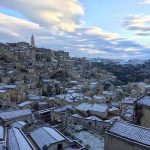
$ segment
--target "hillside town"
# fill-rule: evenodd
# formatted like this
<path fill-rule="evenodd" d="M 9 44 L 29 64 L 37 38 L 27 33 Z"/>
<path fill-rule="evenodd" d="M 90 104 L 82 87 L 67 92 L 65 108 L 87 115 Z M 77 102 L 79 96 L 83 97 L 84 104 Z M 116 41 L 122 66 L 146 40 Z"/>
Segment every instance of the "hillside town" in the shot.
<path fill-rule="evenodd" d="M 34 39 L 34 35 L 32 35 L 30 43 L 23 42 L 11 43 L 0 43 L 0 149 L 5 150 L 87 150 L 146 150 L 150 150 L 150 76 L 146 75 L 138 81 L 130 80 L 129 82 L 125 82 L 115 74 L 113 68 L 109 67 L 109 62 L 106 67 L 98 62 L 90 60 L 84 57 L 70 57 L 69 52 L 61 50 L 56 51 L 49 49 L 36 47 L 36 42 Z M 130 72 L 131 77 L 127 77 L 132 79 L 132 72 Z M 148 75 L 150 70 L 147 70 Z M 112 62 L 110 64 L 112 67 Z"/>

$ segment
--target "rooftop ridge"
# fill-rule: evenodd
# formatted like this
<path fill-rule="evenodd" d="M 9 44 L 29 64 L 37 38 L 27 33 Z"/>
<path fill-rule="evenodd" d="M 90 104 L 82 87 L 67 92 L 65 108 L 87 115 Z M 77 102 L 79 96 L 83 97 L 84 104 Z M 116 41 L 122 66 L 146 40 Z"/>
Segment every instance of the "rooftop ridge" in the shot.
<path fill-rule="evenodd" d="M 58 141 L 55 137 L 50 134 L 45 128 L 48 128 L 46 127 L 42 127 L 51 137 L 57 141 Z M 52 129 L 54 130 L 53 127 Z M 50 126 L 49 128 L 51 128 Z"/>
<path fill-rule="evenodd" d="M 132 126 L 133 126 L 147 130 L 149 130 L 150 132 L 150 128 L 148 128 L 134 124 L 130 123 L 126 121 L 121 121 L 123 120 L 114 122 L 115 123 L 120 122 L 121 123 L 128 124 Z"/>

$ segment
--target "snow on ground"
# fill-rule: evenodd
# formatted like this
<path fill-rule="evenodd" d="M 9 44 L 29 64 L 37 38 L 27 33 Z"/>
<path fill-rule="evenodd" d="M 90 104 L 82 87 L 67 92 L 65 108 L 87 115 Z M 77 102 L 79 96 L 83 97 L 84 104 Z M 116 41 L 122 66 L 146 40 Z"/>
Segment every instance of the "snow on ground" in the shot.
<path fill-rule="evenodd" d="M 66 126 L 68 127 L 62 130 L 62 133 L 63 131 L 65 135 L 69 137 L 73 140 L 73 139 L 78 141 L 84 145 L 85 145 L 86 148 L 88 148 L 88 150 L 104 150 L 104 137 L 102 135 L 98 134 L 97 135 L 94 131 L 83 128 L 83 126 L 79 125 L 68 125 L 70 126 Z"/>
<path fill-rule="evenodd" d="M 84 145 L 88 145 L 90 146 L 89 149 L 92 150 L 104 150 L 104 140 L 102 136 L 101 138 L 101 136 L 91 132 L 92 131 L 88 132 L 90 131 L 79 131 L 81 132 L 76 132 L 74 135 L 75 137 L 81 140 Z"/>
<path fill-rule="evenodd" d="M 83 130 L 79 132 L 75 132 L 74 135 L 76 138 L 82 141 L 82 144 L 87 145 L 91 146 L 88 148 L 91 150 L 104 150 L 104 138 L 101 136 L 91 131 L 85 131 Z"/>

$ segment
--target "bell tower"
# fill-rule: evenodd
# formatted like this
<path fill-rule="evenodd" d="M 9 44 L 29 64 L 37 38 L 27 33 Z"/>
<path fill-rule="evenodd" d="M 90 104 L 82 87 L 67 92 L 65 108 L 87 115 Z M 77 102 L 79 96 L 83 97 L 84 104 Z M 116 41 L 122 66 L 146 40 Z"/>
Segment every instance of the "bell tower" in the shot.
<path fill-rule="evenodd" d="M 35 47 L 35 42 L 33 34 L 32 34 L 30 42 L 30 45 L 33 47 Z"/>

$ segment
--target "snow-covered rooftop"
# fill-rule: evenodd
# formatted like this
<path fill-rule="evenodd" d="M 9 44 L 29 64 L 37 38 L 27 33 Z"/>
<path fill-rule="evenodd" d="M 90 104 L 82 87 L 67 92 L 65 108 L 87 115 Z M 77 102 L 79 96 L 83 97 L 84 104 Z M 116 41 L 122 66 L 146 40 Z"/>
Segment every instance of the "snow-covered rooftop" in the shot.
<path fill-rule="evenodd" d="M 83 103 L 79 105 L 75 108 L 78 110 L 83 111 L 88 111 L 92 106 L 92 104 L 87 103 Z"/>
<path fill-rule="evenodd" d="M 11 111 L 1 112 L 0 114 L 0 118 L 4 119 L 2 120 L 7 120 L 18 117 L 26 115 L 32 114 L 31 110 L 29 109 L 25 109 L 23 110 L 19 110 Z"/>
<path fill-rule="evenodd" d="M 143 144 L 149 146 L 150 146 L 150 130 L 149 128 L 145 128 L 138 126 L 125 122 L 115 122 L 111 128 L 110 128 L 108 132 L 112 133 L 118 136 L 120 136 L 120 138 L 124 138 L 133 142 L 140 143 L 138 144 Z"/>
<path fill-rule="evenodd" d="M 112 96 L 113 94 L 113 92 L 111 91 L 104 91 L 103 94 L 106 95 Z"/>
<path fill-rule="evenodd" d="M 33 95 L 29 95 L 28 99 L 29 97 L 29 100 L 40 100 L 45 98 L 45 96 L 39 96 Z"/>
<path fill-rule="evenodd" d="M 91 82 L 90 85 L 97 85 L 99 83 L 97 82 Z"/>
<path fill-rule="evenodd" d="M 48 100 L 54 100 L 56 98 L 52 97 L 48 97 Z"/>
<path fill-rule="evenodd" d="M 32 149 L 25 137 L 25 136 L 19 129 L 15 128 L 12 128 L 8 130 L 8 149 L 11 150 L 32 150 Z"/>
<path fill-rule="evenodd" d="M 84 118 L 78 114 L 74 114 L 72 115 L 71 116 L 79 118 Z"/>
<path fill-rule="evenodd" d="M 41 81 L 45 82 L 49 82 L 48 83 L 52 81 L 49 79 L 44 79 Z"/>
<path fill-rule="evenodd" d="M 142 105 L 149 106 L 150 108 L 150 96 L 145 96 L 143 97 L 137 101 L 137 103 Z"/>
<path fill-rule="evenodd" d="M 48 105 L 48 103 L 46 102 L 40 102 L 37 104 L 42 105 Z"/>
<path fill-rule="evenodd" d="M 104 100 L 106 98 L 104 96 L 100 95 L 97 95 L 93 96 L 94 99 L 99 100 Z"/>
<path fill-rule="evenodd" d="M 113 117 L 107 120 L 105 120 L 105 122 L 112 123 L 115 121 L 113 120 L 121 120 L 120 116 L 117 116 Z"/>
<path fill-rule="evenodd" d="M 4 93 L 8 91 L 6 90 L 0 90 L 0 93 Z"/>
<path fill-rule="evenodd" d="M 111 108 L 109 108 L 109 112 L 118 111 L 119 109 L 120 108 L 113 107 Z"/>
<path fill-rule="evenodd" d="M 119 108 L 120 106 L 120 102 L 112 102 L 111 105 L 112 107 L 116 107 Z"/>
<path fill-rule="evenodd" d="M 11 123 L 11 127 L 15 127 L 16 128 L 21 129 L 27 124 L 23 121 L 18 121 L 14 122 L 12 125 Z"/>
<path fill-rule="evenodd" d="M 76 93 L 69 93 L 71 94 L 67 93 L 69 94 L 61 94 L 56 96 L 57 98 L 64 99 L 68 101 L 72 101 L 73 98 L 82 97 L 83 95 Z"/>
<path fill-rule="evenodd" d="M 88 110 L 93 111 L 102 112 L 106 112 L 108 108 L 108 106 L 103 104 L 95 104 Z"/>
<path fill-rule="evenodd" d="M 36 112 L 40 114 L 41 114 L 50 112 L 53 108 L 46 108 L 48 109 L 43 109 Z"/>
<path fill-rule="evenodd" d="M 0 140 L 3 140 L 4 138 L 4 127 L 2 126 L 0 126 Z"/>
<path fill-rule="evenodd" d="M 150 85 L 145 85 L 144 87 L 147 89 L 149 89 L 150 87 Z"/>
<path fill-rule="evenodd" d="M 59 142 L 65 140 L 65 139 L 62 135 L 52 128 L 48 127 L 43 127 L 39 128 L 30 133 L 30 135 L 34 141 L 38 146 L 40 149 L 44 149 L 43 148 L 45 145 L 48 146 L 54 143 Z"/>
<path fill-rule="evenodd" d="M 95 116 L 91 116 L 84 119 L 91 120 L 102 121 L 101 119 Z"/>
<path fill-rule="evenodd" d="M 18 106 L 23 107 L 32 103 L 31 101 L 25 101 L 27 102 L 23 102 L 18 105 Z"/>
<path fill-rule="evenodd" d="M 124 111 L 127 113 L 133 114 L 134 113 L 134 109 L 132 108 L 128 108 Z"/>
<path fill-rule="evenodd" d="M 77 84 L 79 82 L 77 81 L 76 81 L 73 80 L 69 82 L 72 83 Z"/>
<path fill-rule="evenodd" d="M 79 105 L 76 107 L 77 110 L 82 111 L 86 111 L 90 110 L 91 111 L 104 112 L 108 109 L 108 106 L 104 104 L 91 104 L 87 103 L 83 103 Z"/>
<path fill-rule="evenodd" d="M 66 106 L 54 109 L 53 111 L 57 112 L 57 113 L 65 111 L 68 109 L 71 109 L 73 107 L 70 105 L 68 105 Z"/>
<path fill-rule="evenodd" d="M 4 85 L 0 85 L 0 89 L 14 89 L 18 86 L 15 85 L 12 85 L 6 84 Z"/>
<path fill-rule="evenodd" d="M 134 104 L 134 103 L 136 99 L 132 98 L 125 98 L 122 103 L 125 104 L 132 104 L 130 105 Z"/>

